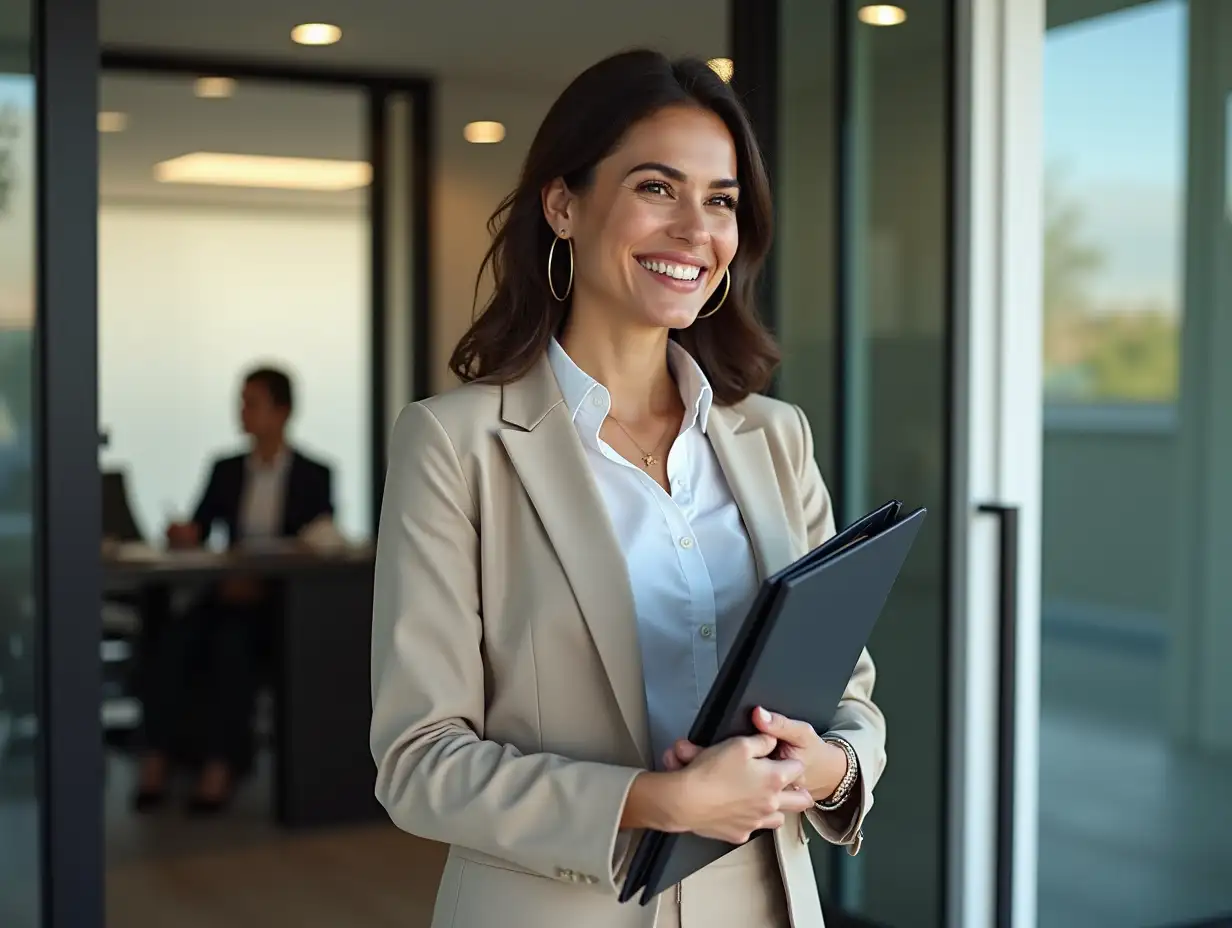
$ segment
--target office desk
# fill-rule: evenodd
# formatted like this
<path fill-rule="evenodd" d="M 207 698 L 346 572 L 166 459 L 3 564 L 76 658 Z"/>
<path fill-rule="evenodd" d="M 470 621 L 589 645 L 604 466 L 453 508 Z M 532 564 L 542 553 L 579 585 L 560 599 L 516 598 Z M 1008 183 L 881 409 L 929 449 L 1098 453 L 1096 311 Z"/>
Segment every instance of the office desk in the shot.
<path fill-rule="evenodd" d="M 168 598 L 170 589 L 212 584 L 227 576 L 248 575 L 276 581 L 283 589 L 283 607 L 275 638 L 275 770 L 273 803 L 276 820 L 285 827 L 299 827 L 356 823 L 382 818 L 385 814 L 374 798 L 375 769 L 368 743 L 370 716 L 370 642 L 373 557 L 371 549 L 324 557 L 304 551 L 217 554 L 199 551 L 134 557 L 121 554 L 103 557 L 105 593 L 139 589 Z M 156 631 L 142 629 L 141 651 Z"/>

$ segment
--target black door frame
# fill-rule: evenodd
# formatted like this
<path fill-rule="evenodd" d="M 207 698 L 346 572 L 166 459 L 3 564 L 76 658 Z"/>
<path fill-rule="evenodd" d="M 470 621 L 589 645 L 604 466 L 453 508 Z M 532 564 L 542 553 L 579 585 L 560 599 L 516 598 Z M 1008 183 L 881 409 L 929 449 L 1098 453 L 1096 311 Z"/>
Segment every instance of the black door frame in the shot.
<path fill-rule="evenodd" d="M 97 162 L 97 3 L 93 0 L 35 0 L 35 45 L 37 306 L 34 330 L 35 476 L 35 599 L 40 618 L 37 646 L 38 785 L 42 922 L 51 928 L 103 925 L 102 810 L 103 757 L 100 718 L 101 674 L 98 625 L 101 579 L 98 526 L 101 522 L 100 482 L 98 478 L 96 264 Z"/>

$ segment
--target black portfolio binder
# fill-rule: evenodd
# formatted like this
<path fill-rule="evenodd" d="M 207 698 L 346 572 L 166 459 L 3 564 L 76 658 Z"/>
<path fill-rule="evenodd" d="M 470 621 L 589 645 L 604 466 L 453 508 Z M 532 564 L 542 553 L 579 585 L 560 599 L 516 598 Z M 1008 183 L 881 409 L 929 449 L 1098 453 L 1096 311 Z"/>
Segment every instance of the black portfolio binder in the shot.
<path fill-rule="evenodd" d="M 900 503 L 892 500 L 848 527 L 794 563 L 764 581 L 688 734 L 689 741 L 707 747 L 734 736 L 755 734 L 751 713 L 758 705 L 792 718 L 807 720 L 819 731 L 825 731 L 924 519 L 924 508 L 902 516 Z M 659 893 L 735 849 L 735 845 L 689 833 L 681 834 L 645 831 L 634 852 L 619 899 L 625 903 L 641 891 L 641 905 L 648 905 Z"/>

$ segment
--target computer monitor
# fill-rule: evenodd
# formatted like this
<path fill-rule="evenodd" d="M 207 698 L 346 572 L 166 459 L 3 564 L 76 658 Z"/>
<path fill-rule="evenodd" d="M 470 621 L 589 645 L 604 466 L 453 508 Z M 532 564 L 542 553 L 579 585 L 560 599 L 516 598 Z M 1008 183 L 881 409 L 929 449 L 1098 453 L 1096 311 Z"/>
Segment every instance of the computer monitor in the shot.
<path fill-rule="evenodd" d="M 122 542 L 131 542 L 142 541 L 143 537 L 136 523 L 130 507 L 123 472 L 115 471 L 103 471 L 102 475 L 102 537 Z"/>

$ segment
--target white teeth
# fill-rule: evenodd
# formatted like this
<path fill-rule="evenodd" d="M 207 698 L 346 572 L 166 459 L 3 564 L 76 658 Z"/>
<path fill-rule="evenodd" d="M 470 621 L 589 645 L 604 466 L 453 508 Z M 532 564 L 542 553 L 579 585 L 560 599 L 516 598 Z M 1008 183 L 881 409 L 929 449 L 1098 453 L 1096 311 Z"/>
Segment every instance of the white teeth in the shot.
<path fill-rule="evenodd" d="M 654 272 L 680 280 L 688 281 L 695 280 L 699 277 L 701 268 L 693 265 L 685 265 L 649 260 L 639 260 L 642 266 Z"/>

